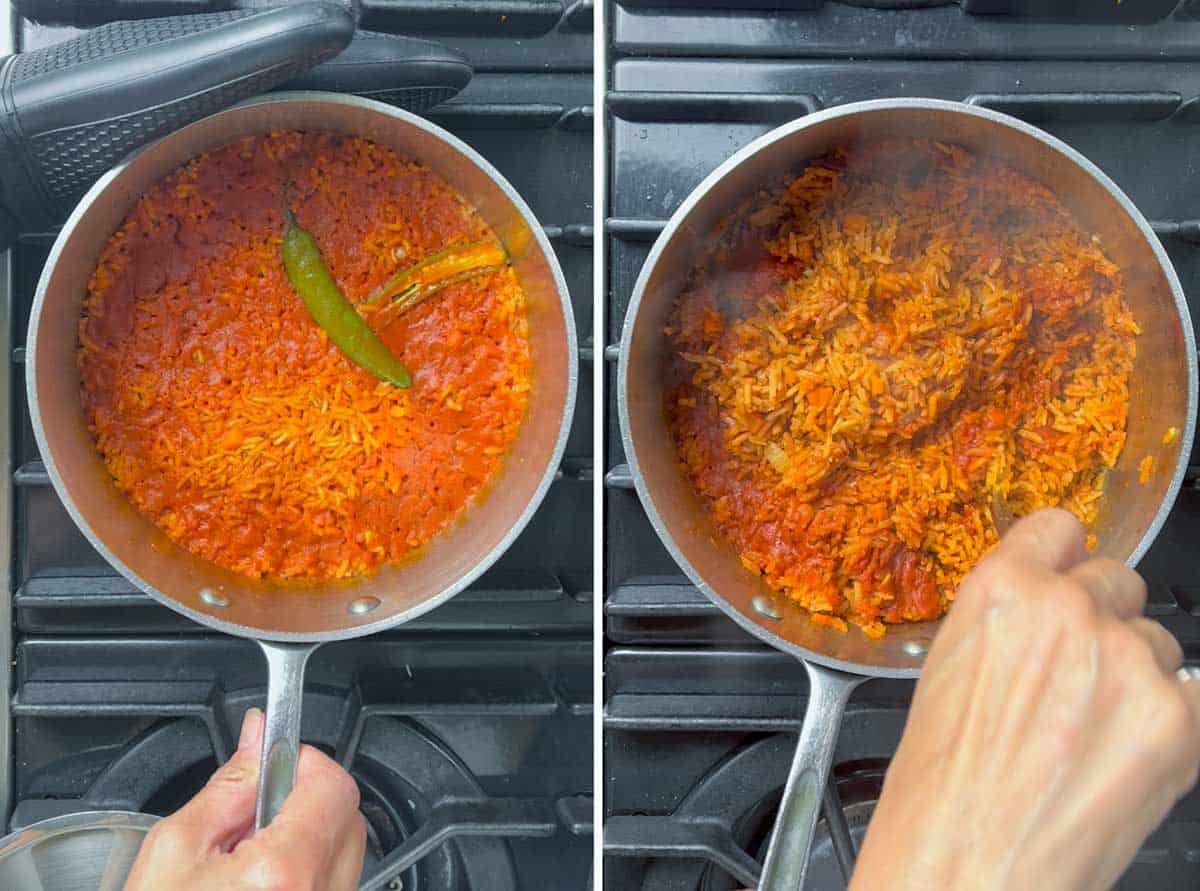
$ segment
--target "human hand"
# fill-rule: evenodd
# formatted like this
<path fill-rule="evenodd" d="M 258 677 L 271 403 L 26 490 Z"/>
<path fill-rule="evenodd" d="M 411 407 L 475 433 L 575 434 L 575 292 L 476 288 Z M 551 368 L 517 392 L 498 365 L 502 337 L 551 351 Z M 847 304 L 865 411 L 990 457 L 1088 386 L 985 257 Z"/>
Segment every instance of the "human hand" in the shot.
<path fill-rule="evenodd" d="M 302 746 L 298 761 L 295 786 L 278 815 L 268 827 L 252 835 L 263 733 L 263 714 L 255 709 L 246 712 L 236 753 L 216 771 L 205 787 L 183 808 L 156 824 L 147 836 L 124 887 L 126 891 L 211 891 L 351 891 L 358 886 L 365 844 L 365 822 L 358 810 L 359 796 L 355 781 L 335 762 L 311 746 Z"/>
<path fill-rule="evenodd" d="M 1141 616 L 1146 589 L 1138 574 L 1113 560 L 1086 557 L 1083 529 L 1068 512 L 1041 511 L 1016 523 L 995 549 L 963 580 L 955 604 L 928 654 L 902 740 L 891 765 L 851 883 L 852 891 L 1043 889 L 1061 891 L 1109 888 L 1119 877 L 1143 841 L 1196 780 L 1200 753 L 1200 682 L 1177 673 L 1183 656 L 1176 641 L 1162 626 Z"/>

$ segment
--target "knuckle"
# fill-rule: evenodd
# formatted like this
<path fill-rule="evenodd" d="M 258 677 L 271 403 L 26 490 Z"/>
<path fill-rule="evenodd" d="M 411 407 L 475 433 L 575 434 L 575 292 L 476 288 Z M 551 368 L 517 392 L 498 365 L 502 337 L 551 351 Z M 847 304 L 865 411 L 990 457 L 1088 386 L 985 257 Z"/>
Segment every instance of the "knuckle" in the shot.
<path fill-rule="evenodd" d="M 1083 541 L 1084 531 L 1078 519 L 1068 511 L 1058 508 L 1049 508 L 1037 511 L 1018 521 L 1009 532 L 1010 536 L 1025 538 L 1034 546 L 1040 550 L 1048 547 L 1057 550 L 1065 550 Z"/>
<path fill-rule="evenodd" d="M 1119 590 L 1122 583 L 1121 574 L 1114 562 L 1104 558 L 1095 558 L 1074 566 L 1070 575 L 1093 591 L 1103 591 L 1107 596 Z"/>
<path fill-rule="evenodd" d="M 1097 572 L 1114 583 L 1141 593 L 1144 597 L 1147 589 L 1144 578 L 1136 571 L 1121 561 L 1106 557 L 1097 557 L 1088 562 L 1095 566 Z"/>
<path fill-rule="evenodd" d="M 303 744 L 300 751 L 300 759 L 303 766 L 307 769 L 322 774 L 330 773 L 341 769 L 339 765 L 328 755 L 314 746 Z"/>
<path fill-rule="evenodd" d="M 973 587 L 977 588 L 987 604 L 996 605 L 1018 603 L 1026 599 L 1028 595 L 1035 592 L 1038 586 L 1036 580 L 1026 569 L 1003 554 L 994 552 L 978 565 L 974 575 L 965 579 L 960 590 L 966 590 Z"/>
<path fill-rule="evenodd" d="M 1076 569 L 1083 571 L 1093 572 L 1099 575 L 1112 576 L 1119 573 L 1124 568 L 1124 564 L 1109 557 L 1102 556 L 1091 557 L 1076 567 Z"/>
<path fill-rule="evenodd" d="M 1082 524 L 1071 512 L 1061 508 L 1047 508 L 1030 515 L 1031 522 L 1028 528 L 1043 538 L 1050 538 L 1057 542 L 1071 542 L 1074 538 L 1082 535 L 1083 529 Z"/>
<path fill-rule="evenodd" d="M 1013 590 L 1015 581 L 1013 567 L 1002 555 L 994 552 L 980 561 L 964 578 L 960 588 L 964 590 L 973 585 L 989 594 L 990 599 L 997 599 L 997 595 L 1002 595 Z"/>
<path fill-rule="evenodd" d="M 1075 579 L 1059 576 L 1046 593 L 1045 599 L 1038 604 L 1039 609 L 1045 609 L 1049 615 L 1063 624 L 1084 634 L 1096 633 L 1098 614 L 1095 602 L 1090 593 L 1084 585 Z"/>
<path fill-rule="evenodd" d="M 255 779 L 255 763 L 234 757 L 224 764 L 212 775 L 207 784 L 209 788 L 223 789 L 238 788 Z"/>
<path fill-rule="evenodd" d="M 1116 664 L 1141 671 L 1153 668 L 1153 674 L 1158 675 L 1154 654 L 1147 640 L 1125 623 L 1110 623 L 1102 637 L 1105 656 Z"/>

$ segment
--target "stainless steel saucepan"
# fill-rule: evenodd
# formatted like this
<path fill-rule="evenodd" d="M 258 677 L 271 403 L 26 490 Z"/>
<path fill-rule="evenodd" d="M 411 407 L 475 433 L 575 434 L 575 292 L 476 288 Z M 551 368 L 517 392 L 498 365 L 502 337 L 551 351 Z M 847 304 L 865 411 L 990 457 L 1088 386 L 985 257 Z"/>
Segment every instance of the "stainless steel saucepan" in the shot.
<path fill-rule="evenodd" d="M 550 485 L 565 446 L 577 385 L 576 338 L 569 296 L 557 260 L 537 220 L 515 191 L 487 161 L 451 134 L 410 113 L 374 101 L 333 93 L 282 93 L 249 102 L 194 123 L 145 148 L 101 178 L 74 211 L 55 242 L 37 288 L 27 342 L 27 394 L 37 441 L 51 480 L 69 513 L 93 546 L 125 576 L 163 604 L 214 630 L 258 640 L 266 656 L 270 674 L 257 826 L 270 822 L 292 786 L 299 740 L 304 664 L 320 643 L 372 634 L 419 616 L 458 593 L 493 563 L 524 528 Z M 428 165 L 474 205 L 503 241 L 527 295 L 533 374 L 528 411 L 496 486 L 461 522 L 429 544 L 420 559 L 385 568 L 368 578 L 313 586 L 256 581 L 222 569 L 185 551 L 136 511 L 116 489 L 95 448 L 81 404 L 76 328 L 87 283 L 105 244 L 138 198 L 169 172 L 199 154 L 246 136 L 283 129 L 329 130 L 368 138 Z"/>
<path fill-rule="evenodd" d="M 892 626 L 883 640 L 871 641 L 854 628 L 846 634 L 810 623 L 802 610 L 781 604 L 760 578 L 746 569 L 709 518 L 680 469 L 664 414 L 665 369 L 670 346 L 662 329 L 695 261 L 717 236 L 717 227 L 738 205 L 797 166 L 836 147 L 890 135 L 922 136 L 957 143 L 976 152 L 996 157 L 1051 187 L 1087 229 L 1101 237 L 1105 251 L 1124 271 L 1130 305 L 1143 330 L 1132 377 L 1127 446 L 1108 481 L 1105 501 L 1096 525 L 1100 554 L 1136 565 L 1160 529 L 1181 484 L 1194 431 L 1197 402 L 1197 360 L 1192 326 L 1183 292 L 1165 252 L 1142 214 L 1101 170 L 1061 141 L 1019 120 L 978 107 L 936 100 L 896 99 L 851 104 L 807 116 L 764 135 L 723 163 L 683 202 L 652 249 L 637 282 L 624 327 L 618 376 L 618 400 L 623 443 L 639 495 L 654 527 L 675 559 L 700 589 L 747 632 L 803 661 L 810 680 L 810 695 L 799 742 L 763 868 L 759 889 L 795 891 L 803 886 L 810 845 L 847 700 L 854 687 L 872 677 L 916 678 L 938 622 Z M 1138 483 L 1137 464 L 1148 453 L 1156 456 L 1159 470 L 1145 486 Z M 1172 426 L 1181 432 L 1174 444 L 1163 446 L 1163 433 Z"/>

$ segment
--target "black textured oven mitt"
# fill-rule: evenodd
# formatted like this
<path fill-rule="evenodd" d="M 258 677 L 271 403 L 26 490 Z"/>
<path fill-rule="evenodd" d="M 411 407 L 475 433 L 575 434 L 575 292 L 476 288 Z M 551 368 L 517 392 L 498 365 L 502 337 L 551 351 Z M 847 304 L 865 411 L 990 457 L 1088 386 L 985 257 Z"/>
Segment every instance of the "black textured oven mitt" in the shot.
<path fill-rule="evenodd" d="M 209 114 L 295 78 L 346 48 L 354 33 L 354 19 L 342 6 L 326 3 L 304 3 L 263 11 L 234 11 L 105 24 L 64 43 L 0 60 L 0 248 L 8 244 L 19 231 L 42 230 L 62 223 L 78 199 L 105 172 L 139 146 Z"/>

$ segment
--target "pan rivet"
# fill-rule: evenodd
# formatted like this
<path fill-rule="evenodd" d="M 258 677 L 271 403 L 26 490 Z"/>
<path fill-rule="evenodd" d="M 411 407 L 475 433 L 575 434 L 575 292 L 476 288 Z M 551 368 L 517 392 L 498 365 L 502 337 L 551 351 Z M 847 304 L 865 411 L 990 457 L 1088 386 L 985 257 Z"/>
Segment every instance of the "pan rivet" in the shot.
<path fill-rule="evenodd" d="M 202 602 L 213 607 L 223 608 L 230 606 L 230 601 L 209 588 L 202 588 L 199 592 L 199 596 Z"/>
<path fill-rule="evenodd" d="M 927 654 L 929 647 L 928 641 L 913 640 L 904 643 L 902 647 L 903 651 L 907 654 L 914 657 L 921 657 Z"/>
<path fill-rule="evenodd" d="M 755 611 L 764 616 L 774 619 L 781 619 L 782 616 L 770 599 L 762 595 L 758 595 L 752 599 L 751 604 Z"/>
<path fill-rule="evenodd" d="M 377 598 L 373 597 L 364 597 L 355 600 L 350 603 L 348 607 L 348 612 L 353 615 L 364 615 L 373 611 L 381 605 L 381 601 Z"/>

